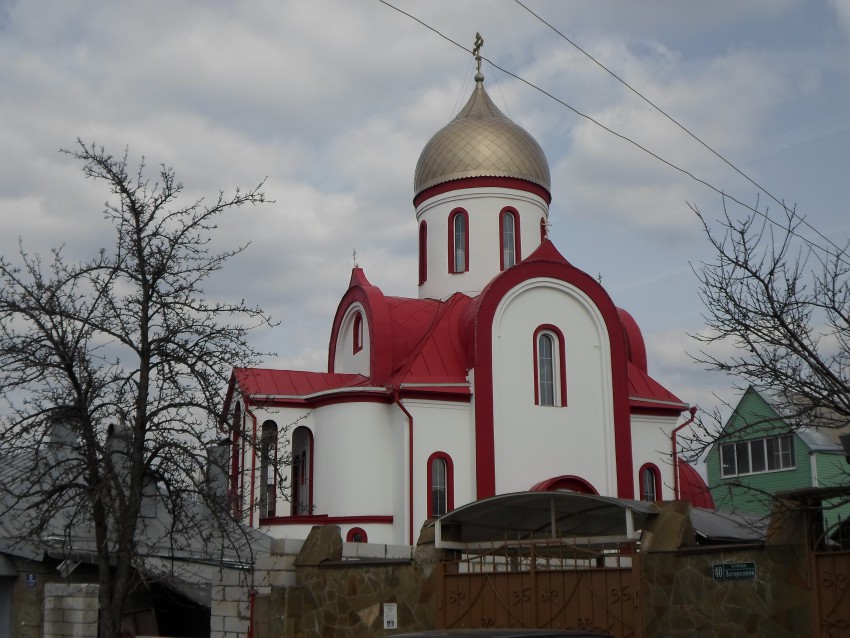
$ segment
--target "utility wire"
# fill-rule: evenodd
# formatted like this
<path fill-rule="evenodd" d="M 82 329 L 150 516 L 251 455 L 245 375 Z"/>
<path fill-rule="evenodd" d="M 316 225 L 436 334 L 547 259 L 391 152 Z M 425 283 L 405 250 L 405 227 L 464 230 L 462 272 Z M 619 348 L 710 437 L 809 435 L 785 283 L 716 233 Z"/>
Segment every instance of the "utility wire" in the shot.
<path fill-rule="evenodd" d="M 614 130 L 542 88 L 501 66 L 485 56 L 480 57 L 495 68 L 512 77 L 604 130 L 610 134 L 632 145 L 667 166 L 715 192 L 725 199 L 730 200 L 795 236 L 808 245 L 829 255 L 834 253 L 819 244 L 774 220 L 764 212 L 740 200 L 689 171 L 667 160 L 629 137 Z M 721 155 L 661 109 L 629 85 L 547 22 L 529 10 L 536 17 L 549 26 L 591 59 L 669 119 L 758 188 L 787 210 L 786 205 L 728 161 Z M 471 54 L 471 50 L 420 19 L 385 0 L 377 1 L 411 19 L 453 45 Z M 844 251 L 801 217 L 802 223 L 828 242 L 835 250 L 834 257 L 845 263 L 850 264 L 847 260 L 841 256 Z"/>
<path fill-rule="evenodd" d="M 767 189 L 741 170 L 727 158 L 648 98 L 571 39 L 561 31 L 530 8 L 520 0 L 513 1 L 553 31 L 642 100 L 657 111 L 698 143 L 775 202 L 784 208 L 787 208 L 786 204 L 775 196 Z M 807 227 L 823 239 L 837 251 L 842 251 L 835 243 L 804 219 L 800 218 L 801 222 Z"/>

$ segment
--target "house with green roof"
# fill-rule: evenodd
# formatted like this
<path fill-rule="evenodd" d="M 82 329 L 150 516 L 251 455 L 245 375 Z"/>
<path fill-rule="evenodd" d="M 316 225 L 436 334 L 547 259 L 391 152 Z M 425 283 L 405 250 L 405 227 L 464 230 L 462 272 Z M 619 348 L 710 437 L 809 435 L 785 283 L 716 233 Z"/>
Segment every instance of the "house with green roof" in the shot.
<path fill-rule="evenodd" d="M 794 427 L 768 397 L 750 386 L 741 398 L 706 457 L 708 484 L 717 509 L 768 516 L 776 493 L 814 487 L 832 487 L 850 484 L 850 465 L 839 437 L 850 430 L 850 426 L 838 429 L 831 427 Z M 850 517 L 850 503 L 835 503 L 833 508 L 825 510 L 825 524 L 828 530 Z"/>

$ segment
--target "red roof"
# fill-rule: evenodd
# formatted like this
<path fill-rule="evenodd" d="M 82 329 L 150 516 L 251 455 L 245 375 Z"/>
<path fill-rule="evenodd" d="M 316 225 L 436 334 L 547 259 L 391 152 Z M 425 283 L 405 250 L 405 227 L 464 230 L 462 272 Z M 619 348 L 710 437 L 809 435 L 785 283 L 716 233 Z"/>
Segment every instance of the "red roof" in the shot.
<path fill-rule="evenodd" d="M 679 458 L 678 462 L 679 474 L 679 485 L 680 499 L 689 501 L 694 506 L 709 509 L 715 509 L 715 505 L 711 494 L 708 487 L 699 474 L 690 464 Z"/>
<path fill-rule="evenodd" d="M 270 397 L 301 397 L 325 391 L 369 385 L 369 378 L 359 374 L 341 374 L 255 368 L 236 368 L 233 372 L 236 384 L 243 395 L 257 398 Z"/>
<path fill-rule="evenodd" d="M 659 383 L 650 377 L 648 373 L 629 361 L 628 366 L 629 396 L 629 402 L 632 410 L 653 411 L 669 411 L 673 413 L 678 413 L 687 409 L 688 405 L 682 401 Z"/>

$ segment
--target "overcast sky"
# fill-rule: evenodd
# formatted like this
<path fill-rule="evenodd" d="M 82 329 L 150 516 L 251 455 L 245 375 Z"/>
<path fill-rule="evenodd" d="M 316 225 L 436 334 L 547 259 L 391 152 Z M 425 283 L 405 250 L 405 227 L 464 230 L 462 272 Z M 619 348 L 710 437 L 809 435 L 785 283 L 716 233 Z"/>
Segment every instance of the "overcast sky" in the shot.
<path fill-rule="evenodd" d="M 112 240 L 100 212 L 109 192 L 83 178 L 79 164 L 57 150 L 74 146 L 76 138 L 174 168 L 191 198 L 262 181 L 275 204 L 234 212 L 221 222 L 220 245 L 252 242 L 209 289 L 210 295 L 237 297 L 262 305 L 282 325 L 255 335 L 257 347 L 278 353 L 266 365 L 324 371 L 331 319 L 349 280 L 353 250 L 370 280 L 388 295 L 416 296 L 417 229 L 412 202 L 413 173 L 421 148 L 457 112 L 472 91 L 472 56 L 377 0 L 120 2 L 0 0 L 0 251 L 10 257 L 20 239 L 34 253 L 63 243 L 68 256 L 86 256 Z M 530 3 L 535 11 L 780 199 L 796 205 L 813 225 L 842 245 L 850 234 L 850 0 L 560 1 Z M 728 397 L 734 380 L 704 373 L 685 354 L 698 348 L 687 335 L 702 330 L 701 309 L 691 265 L 711 256 L 688 201 L 713 218 L 722 213 L 720 196 L 485 62 L 486 86 L 495 103 L 541 142 L 552 168 L 551 238 L 567 260 L 601 280 L 616 304 L 632 312 L 646 337 L 651 374 L 686 402 L 711 410 L 715 393 Z M 758 191 L 514 1 L 390 0 L 468 49 L 480 31 L 485 57 L 744 202 L 755 204 Z"/>

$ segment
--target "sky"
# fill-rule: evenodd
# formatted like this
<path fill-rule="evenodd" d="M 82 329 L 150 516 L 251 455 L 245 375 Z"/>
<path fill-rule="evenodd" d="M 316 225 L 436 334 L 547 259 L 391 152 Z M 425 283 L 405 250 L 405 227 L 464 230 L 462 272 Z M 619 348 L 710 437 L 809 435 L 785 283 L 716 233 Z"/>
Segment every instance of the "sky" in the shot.
<path fill-rule="evenodd" d="M 206 289 L 210 297 L 259 303 L 280 325 L 252 334 L 266 366 L 325 371 L 331 322 L 355 261 L 386 295 L 417 296 L 417 227 L 412 202 L 413 174 L 420 151 L 435 132 L 452 119 L 471 93 L 475 63 L 471 54 L 379 0 L 243 1 L 208 0 L 125 2 L 76 0 L 0 1 L 0 252 L 13 259 L 20 241 L 33 254 L 61 245 L 67 258 L 84 258 L 113 243 L 101 213 L 109 191 L 84 178 L 77 161 L 58 150 L 73 148 L 78 138 L 154 168 L 163 163 L 174 168 L 189 200 L 264 182 L 271 204 L 233 211 L 221 219 L 214 243 L 221 248 L 250 243 Z M 714 221 L 724 212 L 719 194 L 564 106 L 562 102 L 749 205 L 775 202 L 657 111 L 665 111 L 779 200 L 795 206 L 811 224 L 840 245 L 850 236 L 850 0 L 717 0 L 713 2 L 561 0 L 528 3 L 535 12 L 655 104 L 654 109 L 514 0 L 387 0 L 469 50 L 478 31 L 484 38 L 483 56 L 555 97 L 558 101 L 484 62 L 487 90 L 500 109 L 540 141 L 552 171 L 551 240 L 571 263 L 600 279 L 616 304 L 634 315 L 646 339 L 650 374 L 683 400 L 706 411 L 737 398 L 734 379 L 706 372 L 688 356 L 701 348 L 690 336 L 705 329 L 694 269 L 713 257 L 692 205 Z M 737 219 L 747 211 L 734 205 L 729 212 Z"/>

